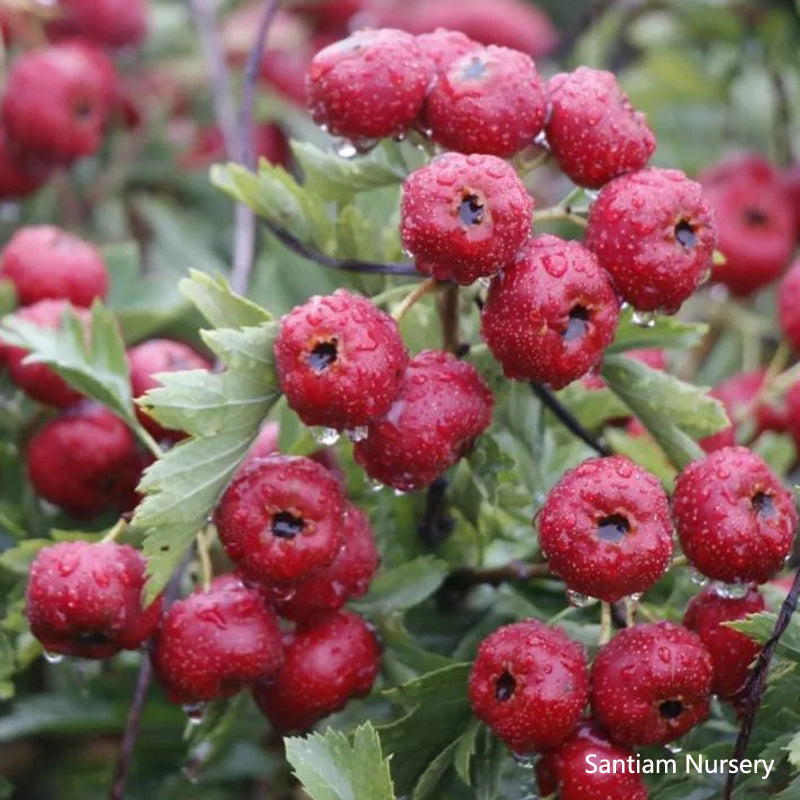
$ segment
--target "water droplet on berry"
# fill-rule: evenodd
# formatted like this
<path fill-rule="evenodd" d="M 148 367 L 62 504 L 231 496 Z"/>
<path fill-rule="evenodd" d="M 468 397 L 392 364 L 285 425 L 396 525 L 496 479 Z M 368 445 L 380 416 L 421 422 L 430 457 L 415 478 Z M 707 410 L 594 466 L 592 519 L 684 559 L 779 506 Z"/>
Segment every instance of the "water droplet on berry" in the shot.
<path fill-rule="evenodd" d="M 534 769 L 537 759 L 534 754 L 523 754 L 512 752 L 512 756 L 516 764 L 521 768 L 526 770 L 530 770 Z"/>
<path fill-rule="evenodd" d="M 667 751 L 674 755 L 680 754 L 684 748 L 675 742 L 671 742 L 664 745 Z"/>
<path fill-rule="evenodd" d="M 354 428 L 348 429 L 345 432 L 350 441 L 355 442 L 360 442 L 367 438 L 368 434 L 368 430 L 367 426 L 359 426 Z"/>
<path fill-rule="evenodd" d="M 690 580 L 695 584 L 699 586 L 704 586 L 708 583 L 709 579 L 698 570 L 693 567 L 690 570 Z"/>
<path fill-rule="evenodd" d="M 406 491 L 395 488 L 393 491 L 394 496 L 397 497 L 401 497 L 405 495 Z"/>
<path fill-rule="evenodd" d="M 330 446 L 335 445 L 338 441 L 341 433 L 336 429 L 325 427 L 313 427 L 310 430 L 312 436 L 317 443 L 323 446 Z"/>
<path fill-rule="evenodd" d="M 386 488 L 384 484 L 377 480 L 367 476 L 366 482 L 368 487 L 370 491 L 375 492 L 381 491 Z"/>
<path fill-rule="evenodd" d="M 597 599 L 570 589 L 568 589 L 566 593 L 568 603 L 573 606 L 579 608 L 584 608 L 592 605 L 596 603 Z"/>
<path fill-rule="evenodd" d="M 491 278 L 484 276 L 477 279 L 476 286 L 480 289 L 484 290 L 488 290 L 491 284 Z"/>
<path fill-rule="evenodd" d="M 43 654 L 46 661 L 51 664 L 55 665 L 63 662 L 65 657 L 63 654 L 54 653 L 46 651 L 45 650 Z"/>
<path fill-rule="evenodd" d="M 533 142 L 536 146 L 547 149 L 550 149 L 549 143 L 546 134 L 544 130 L 541 130 L 534 139 Z"/>
<path fill-rule="evenodd" d="M 643 596 L 643 592 L 637 592 L 629 595 L 623 598 L 623 600 L 628 602 L 637 603 L 641 600 Z"/>
<path fill-rule="evenodd" d="M 657 316 L 656 312 L 652 311 L 634 311 L 632 315 L 632 322 L 636 325 L 647 328 L 654 327 Z"/>
<path fill-rule="evenodd" d="M 719 596 L 726 599 L 742 599 L 748 594 L 749 588 L 748 583 L 724 583 L 714 581 L 710 588 Z"/>
<path fill-rule="evenodd" d="M 188 720 L 191 725 L 198 725 L 202 723 L 205 717 L 207 708 L 207 703 L 203 701 L 184 704 L 182 706 L 183 711 L 187 714 Z"/>
<path fill-rule="evenodd" d="M 350 159 L 354 158 L 358 155 L 358 151 L 354 144 L 347 140 L 343 140 L 335 145 L 335 151 L 339 157 L 346 159 Z"/>

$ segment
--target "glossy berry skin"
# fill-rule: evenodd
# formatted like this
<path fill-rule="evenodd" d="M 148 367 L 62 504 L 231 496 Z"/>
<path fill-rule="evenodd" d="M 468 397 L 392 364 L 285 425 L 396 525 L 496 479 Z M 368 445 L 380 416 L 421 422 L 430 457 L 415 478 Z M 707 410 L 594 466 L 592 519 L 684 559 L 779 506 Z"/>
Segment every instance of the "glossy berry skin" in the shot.
<path fill-rule="evenodd" d="M 434 74 L 440 74 L 446 70 L 452 62 L 465 54 L 481 48 L 481 44 L 471 39 L 461 31 L 444 28 L 438 28 L 432 32 L 420 34 L 416 38 L 417 44 L 431 63 Z"/>
<path fill-rule="evenodd" d="M 571 640 L 559 628 L 551 628 L 537 620 L 530 619 L 501 627 L 484 639 L 480 646 L 469 677 L 469 695 L 473 713 L 516 753 L 523 754 L 560 745 L 575 729 L 588 699 L 589 690 L 585 651 L 581 645 Z"/>
<path fill-rule="evenodd" d="M 409 359 L 396 322 L 365 298 L 340 289 L 330 295 L 313 297 L 306 303 L 295 308 L 281 319 L 274 347 L 276 369 L 281 388 L 289 405 L 307 425 L 344 429 L 360 427 L 386 413 L 394 400 Z"/>
<path fill-rule="evenodd" d="M 284 664 L 272 679 L 259 683 L 254 689 L 254 697 L 259 707 L 276 729 L 283 734 L 305 732 L 318 721 L 343 708 L 351 697 L 362 697 L 370 692 L 380 667 L 380 647 L 374 635 L 364 620 L 354 612 L 340 611 L 322 617 L 307 626 L 300 626 L 284 635 Z"/>
<path fill-rule="evenodd" d="M 44 299 L 64 299 L 79 307 L 89 307 L 95 298 L 105 299 L 109 284 L 108 272 L 100 251 L 91 243 L 51 225 L 37 225 L 19 228 L 4 249 L 0 263 L 0 279 L 10 280 L 14 284 L 19 304 L 25 306 Z"/>
<path fill-rule="evenodd" d="M 717 242 L 713 212 L 704 197 L 700 185 L 677 170 L 650 168 L 618 177 L 604 186 L 590 212 L 585 240 L 586 246 L 595 253 L 601 266 L 609 272 L 619 294 L 637 310 L 674 313 L 695 290 L 711 268 L 713 252 Z"/>
<path fill-rule="evenodd" d="M 211 370 L 212 366 L 211 362 L 191 347 L 181 342 L 165 339 L 150 339 L 127 350 L 127 357 L 133 398 L 140 400 L 146 392 L 161 385 L 154 375 L 161 373 L 194 370 Z M 137 410 L 137 417 L 150 434 L 158 440 L 175 442 L 185 438 L 186 434 L 182 431 L 165 428 L 148 415 L 143 407 L 139 406 Z"/>
<path fill-rule="evenodd" d="M 724 699 L 733 698 L 742 690 L 750 671 L 750 666 L 761 649 L 753 639 L 724 625 L 725 622 L 742 619 L 751 614 L 766 610 L 765 600 L 756 587 L 751 586 L 743 598 L 723 597 L 712 588 L 705 589 L 690 600 L 683 621 L 684 626 L 698 634 L 711 654 L 714 673 L 713 692 Z"/>
<path fill-rule="evenodd" d="M 613 73 L 582 66 L 569 73 L 560 73 L 551 78 L 548 85 L 550 109 L 545 130 L 551 150 L 563 172 L 577 185 L 592 188 L 599 188 L 618 175 L 643 169 L 655 150 L 656 142 L 643 114 L 632 107 L 626 94 L 621 90 Z"/>
<path fill-rule="evenodd" d="M 426 109 L 426 121 L 435 141 L 446 148 L 464 153 L 483 153 L 507 158 L 532 143 L 543 128 L 547 104 L 544 84 L 529 55 L 502 47 L 490 46 L 483 49 L 470 52 L 451 63 L 448 69 L 437 77 L 428 94 Z"/>
<path fill-rule="evenodd" d="M 71 387 L 48 366 L 42 363 L 23 363 L 30 352 L 20 346 L 4 345 L 9 373 L 13 383 L 34 399 L 48 405 L 65 408 L 82 400 L 82 395 Z M 65 300 L 41 300 L 16 312 L 14 317 L 42 328 L 58 328 L 69 305 Z M 88 312 L 81 309 L 72 309 L 87 328 L 89 323 Z"/>
<path fill-rule="evenodd" d="M 208 591 L 200 590 L 174 603 L 165 616 L 157 636 L 153 657 L 154 672 L 174 703 L 193 703 L 231 696 L 261 679 L 275 674 L 283 660 L 281 631 L 274 611 L 265 605 L 260 594 L 227 576 L 214 581 Z"/>
<path fill-rule="evenodd" d="M 299 623 L 310 623 L 327 613 L 338 611 L 350 599 L 363 596 L 366 592 L 379 563 L 379 559 L 374 536 L 368 517 L 358 507 L 348 502 L 345 507 L 344 521 L 342 525 L 343 542 L 342 547 L 332 563 L 310 577 L 293 585 L 287 595 L 273 600 L 276 609 L 281 616 Z"/>
<path fill-rule="evenodd" d="M 385 28 L 378 30 L 362 30 L 319 51 L 313 58 L 309 67 L 306 80 L 308 106 L 315 123 L 326 126 L 330 133 L 356 141 L 400 135 L 417 117 L 422 107 L 427 86 L 431 76 L 432 66 L 410 34 L 394 29 Z"/>
<path fill-rule="evenodd" d="M 161 598 L 142 609 L 141 600 L 145 579 L 146 562 L 141 554 L 128 545 L 75 541 L 56 544 L 40 549 L 31 565 L 26 592 L 25 611 L 33 636 L 39 640 L 46 652 L 92 659 L 108 658 L 123 649 L 134 650 L 155 632 L 161 614 Z"/>
<path fill-rule="evenodd" d="M 537 518 L 540 547 L 547 556 L 552 571 L 562 579 L 571 591 L 610 602 L 645 591 L 666 571 L 672 554 L 672 530 L 668 498 L 657 478 L 624 456 L 589 459 L 567 473 L 549 493 Z"/>
<path fill-rule="evenodd" d="M 557 749 L 545 752 L 535 767 L 539 793 L 544 797 L 554 796 L 561 800 L 632 800 L 648 800 L 647 788 L 640 775 L 626 770 L 609 773 L 591 771 L 590 764 L 598 765 L 604 760 L 624 759 L 627 765 L 627 758 L 634 756 L 632 751 L 611 742 L 604 733 L 586 721 L 565 741 Z"/>
<path fill-rule="evenodd" d="M 30 438 L 27 453 L 27 471 L 34 488 L 42 498 L 59 506 L 75 517 L 88 517 L 107 510 L 130 511 L 138 501 L 136 488 L 146 463 L 133 434 L 123 421 L 103 406 L 86 402 L 68 409 L 50 420 Z"/>
<path fill-rule="evenodd" d="M 82 43 L 64 43 L 22 55 L 14 63 L 8 75 L 6 90 L 2 103 L 2 119 L 8 135 L 26 150 L 46 156 L 57 162 L 69 162 L 98 151 L 110 109 L 110 94 L 109 73 L 113 76 L 113 68 L 103 54 Z"/>
<path fill-rule="evenodd" d="M 17 145 L 8 138 L 4 126 L 0 125 L 0 200 L 12 200 L 26 197 L 38 191 L 48 180 L 52 171 L 50 164 L 20 150 Z"/>
<path fill-rule="evenodd" d="M 625 628 L 598 652 L 592 668 L 592 703 L 593 717 L 608 733 L 612 741 L 628 745 L 664 744 L 679 738 L 708 716 L 713 673 L 711 657 L 699 636 L 679 625 L 668 621 Z"/>
<path fill-rule="evenodd" d="M 734 295 L 746 296 L 777 279 L 789 263 L 796 239 L 795 217 L 790 197 L 776 169 L 760 155 L 748 155 L 731 158 L 707 170 L 699 176 L 705 194 L 716 215 L 720 250 L 726 259 L 725 263 L 714 266 L 712 278 L 728 287 Z"/>
<path fill-rule="evenodd" d="M 599 363 L 605 350 L 613 340 L 619 316 L 618 301 L 607 273 L 600 268 L 594 255 L 581 244 L 545 234 L 534 238 L 524 252 L 492 280 L 482 314 L 482 335 L 492 353 L 502 366 L 505 376 L 513 379 L 543 381 L 558 390 L 587 373 Z"/>
<path fill-rule="evenodd" d="M 685 554 L 694 567 L 709 578 L 730 583 L 739 582 L 764 583 L 777 572 L 789 554 L 797 525 L 797 515 L 792 493 L 784 487 L 760 456 L 744 447 L 726 447 L 708 454 L 705 458 L 690 463 L 676 479 L 672 503 L 673 518 Z"/>
<path fill-rule="evenodd" d="M 426 350 L 413 357 L 405 374 L 396 399 L 385 416 L 369 425 L 367 437 L 356 443 L 354 450 L 355 459 L 373 479 L 401 491 L 423 488 L 453 465 L 472 448 L 475 440 L 490 424 L 494 397 L 474 367 L 445 352 Z"/>
<path fill-rule="evenodd" d="M 781 281 L 778 291 L 777 300 L 779 321 L 781 329 L 785 337 L 796 353 L 800 351 L 800 258 L 793 263 L 793 264 Z"/>
<path fill-rule="evenodd" d="M 99 45 L 111 47 L 138 46 L 143 40 L 147 31 L 147 7 L 146 0 L 59 0 L 61 14 L 47 26 L 49 34 L 57 38 L 76 37 L 94 42 Z"/>
<path fill-rule="evenodd" d="M 274 455 L 255 461 L 237 473 L 220 500 L 214 516 L 220 540 L 229 556 L 248 580 L 267 584 L 296 582 L 331 564 L 341 548 L 344 501 L 340 484 L 328 470 L 308 458 Z"/>
<path fill-rule="evenodd" d="M 492 275 L 511 262 L 529 238 L 534 201 L 509 163 L 493 156 L 445 153 L 411 174 L 404 183 L 401 204 L 401 235 L 404 248 L 413 255 L 417 272 L 443 280 L 454 280 L 462 285 L 469 285 L 480 277 Z"/>

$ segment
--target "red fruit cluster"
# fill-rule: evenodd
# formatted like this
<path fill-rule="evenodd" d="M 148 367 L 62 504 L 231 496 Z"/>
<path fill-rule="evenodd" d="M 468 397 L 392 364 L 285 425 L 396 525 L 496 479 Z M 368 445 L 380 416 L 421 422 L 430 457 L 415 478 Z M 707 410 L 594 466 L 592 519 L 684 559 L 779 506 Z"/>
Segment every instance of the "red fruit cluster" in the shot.
<path fill-rule="evenodd" d="M 540 548 L 547 557 L 552 571 L 562 579 L 571 591 L 610 602 L 646 591 L 667 569 L 672 553 L 672 529 L 667 496 L 658 480 L 625 456 L 589 459 L 566 474 L 550 492 L 537 518 Z"/>

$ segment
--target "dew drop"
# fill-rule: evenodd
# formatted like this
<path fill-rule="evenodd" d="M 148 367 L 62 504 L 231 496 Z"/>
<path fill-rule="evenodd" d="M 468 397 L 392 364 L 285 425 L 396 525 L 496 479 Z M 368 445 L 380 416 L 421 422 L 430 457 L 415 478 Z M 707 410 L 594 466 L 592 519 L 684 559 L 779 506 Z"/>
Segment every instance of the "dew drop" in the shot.
<path fill-rule="evenodd" d="M 580 608 L 588 607 L 596 603 L 597 599 L 570 589 L 568 589 L 566 593 L 569 604 L 575 607 Z"/>
<path fill-rule="evenodd" d="M 657 318 L 657 313 L 653 311 L 634 311 L 632 315 L 632 323 L 641 327 L 649 328 L 654 326 Z"/>
<path fill-rule="evenodd" d="M 671 742 L 666 744 L 665 745 L 665 749 L 670 753 L 674 755 L 678 755 L 682 752 L 684 748 L 675 742 Z"/>
<path fill-rule="evenodd" d="M 638 603 L 642 599 L 644 592 L 637 592 L 626 596 L 623 600 L 633 603 Z"/>
<path fill-rule="evenodd" d="M 207 703 L 203 701 L 193 703 L 189 703 L 182 705 L 182 709 L 186 714 L 191 725 L 198 725 L 202 723 L 205 718 L 207 707 Z"/>
<path fill-rule="evenodd" d="M 368 489 L 372 492 L 376 493 L 381 491 L 386 488 L 384 484 L 377 480 L 370 477 L 367 477 L 366 481 Z"/>
<path fill-rule="evenodd" d="M 350 159 L 354 158 L 358 155 L 358 151 L 355 145 L 351 142 L 347 140 L 343 140 L 336 144 L 334 149 L 338 156 L 345 159 Z"/>
<path fill-rule="evenodd" d="M 322 427 L 312 427 L 310 430 L 312 436 L 317 443 L 323 446 L 331 446 L 336 444 L 340 437 L 340 432 L 334 428 Z"/>
<path fill-rule="evenodd" d="M 533 770 L 537 760 L 535 754 L 523 754 L 512 752 L 512 756 L 516 764 L 521 768 L 527 770 Z"/>
<path fill-rule="evenodd" d="M 356 443 L 365 440 L 368 435 L 368 430 L 367 426 L 359 426 L 354 428 L 348 429 L 345 432 L 350 441 Z"/>
<path fill-rule="evenodd" d="M 396 497 L 400 497 L 405 496 L 406 492 L 406 491 L 399 489 L 395 488 L 393 491 L 394 496 Z"/>
<path fill-rule="evenodd" d="M 709 579 L 698 570 L 693 567 L 690 570 L 690 580 L 695 584 L 699 586 L 704 586 L 708 583 Z"/>
<path fill-rule="evenodd" d="M 714 582 L 711 587 L 714 592 L 719 596 L 726 599 L 742 599 L 748 594 L 749 588 L 748 583 L 730 583 Z"/>
<path fill-rule="evenodd" d="M 51 664 L 58 664 L 63 662 L 65 657 L 63 654 L 54 653 L 46 651 L 45 650 L 43 654 L 46 661 Z"/>

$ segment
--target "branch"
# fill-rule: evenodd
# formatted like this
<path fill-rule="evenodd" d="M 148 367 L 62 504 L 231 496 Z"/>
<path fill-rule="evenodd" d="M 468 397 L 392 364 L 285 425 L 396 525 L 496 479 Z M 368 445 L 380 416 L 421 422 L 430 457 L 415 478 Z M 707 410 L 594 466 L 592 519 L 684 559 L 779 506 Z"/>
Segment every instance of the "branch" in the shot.
<path fill-rule="evenodd" d="M 798 568 L 791 588 L 782 605 L 771 636 L 762 649 L 744 688 L 744 710 L 742 714 L 740 731 L 736 741 L 733 759 L 741 762 L 751 736 L 756 716 L 762 701 L 770 665 L 778 644 L 796 610 L 800 593 L 800 570 Z M 729 772 L 727 776 L 722 800 L 731 800 L 736 777 L 735 773 Z"/>
<path fill-rule="evenodd" d="M 442 591 L 464 591 L 479 585 L 487 585 L 496 586 L 508 582 L 525 582 L 537 578 L 543 578 L 552 577 L 547 563 L 530 563 L 516 560 L 500 567 L 482 569 L 469 567 L 460 568 L 449 575 L 445 580 L 442 586 Z"/>
<path fill-rule="evenodd" d="M 613 455 L 613 451 L 591 434 L 580 422 L 555 396 L 552 391 L 542 384 L 531 380 L 529 384 L 534 393 L 541 401 L 569 431 L 595 451 L 601 456 L 608 456 Z"/>
<path fill-rule="evenodd" d="M 443 542 L 451 532 L 455 521 L 447 512 L 446 492 L 448 484 L 447 478 L 439 477 L 428 487 L 424 512 L 417 529 L 420 539 L 429 547 L 434 548 Z"/>

